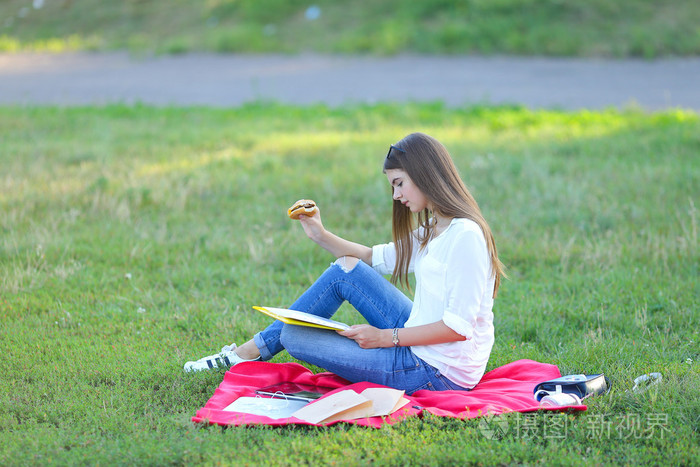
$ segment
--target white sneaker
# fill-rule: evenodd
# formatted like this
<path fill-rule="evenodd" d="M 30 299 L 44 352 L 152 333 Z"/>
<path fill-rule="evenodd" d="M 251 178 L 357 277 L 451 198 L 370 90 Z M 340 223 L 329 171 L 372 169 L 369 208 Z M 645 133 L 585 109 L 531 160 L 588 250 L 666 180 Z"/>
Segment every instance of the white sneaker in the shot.
<path fill-rule="evenodd" d="M 220 353 L 205 357 L 195 361 L 187 362 L 184 366 L 184 371 L 189 372 L 198 371 L 216 368 L 221 366 L 225 366 L 229 368 L 241 362 L 259 360 L 261 357 L 251 360 L 246 360 L 238 356 L 234 351 L 237 347 L 235 343 L 224 346 Z"/>

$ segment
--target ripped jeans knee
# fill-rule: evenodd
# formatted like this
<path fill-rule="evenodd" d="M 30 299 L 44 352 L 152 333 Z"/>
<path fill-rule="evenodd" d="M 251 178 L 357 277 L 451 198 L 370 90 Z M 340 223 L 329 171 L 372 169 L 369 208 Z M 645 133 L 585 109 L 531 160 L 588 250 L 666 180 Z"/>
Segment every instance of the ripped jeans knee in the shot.
<path fill-rule="evenodd" d="M 351 256 L 342 256 L 336 260 L 333 264 L 337 265 L 346 273 L 351 272 L 356 266 L 360 260 L 358 258 Z"/>

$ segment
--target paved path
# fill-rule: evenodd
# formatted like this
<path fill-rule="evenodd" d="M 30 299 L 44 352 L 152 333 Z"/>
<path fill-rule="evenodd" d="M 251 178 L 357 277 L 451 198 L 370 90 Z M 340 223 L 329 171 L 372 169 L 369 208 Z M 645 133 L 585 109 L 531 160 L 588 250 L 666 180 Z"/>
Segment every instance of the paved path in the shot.
<path fill-rule="evenodd" d="M 700 111 L 700 58 L 658 60 L 654 61 L 502 57 L 436 57 L 405 55 L 384 58 L 355 56 L 345 57 L 318 55 L 216 55 L 200 54 L 153 57 L 141 59 L 131 57 L 126 53 L 77 53 L 61 55 L 37 54 L 0 54 L 0 104 L 46 104 L 73 105 L 140 102 L 157 105 L 194 105 L 233 106 L 260 99 L 296 104 L 326 103 L 332 106 L 355 102 L 404 101 L 442 101 L 451 106 L 479 103 L 501 103 L 522 104 L 533 108 L 598 109 L 613 106 L 618 108 L 633 104 L 649 110 L 679 107 Z"/>

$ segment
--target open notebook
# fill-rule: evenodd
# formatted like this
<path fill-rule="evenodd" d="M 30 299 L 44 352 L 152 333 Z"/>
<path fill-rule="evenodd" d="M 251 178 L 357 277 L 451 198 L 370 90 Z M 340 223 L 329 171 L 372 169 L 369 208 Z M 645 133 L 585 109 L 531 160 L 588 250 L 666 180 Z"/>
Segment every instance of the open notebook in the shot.
<path fill-rule="evenodd" d="M 362 418 L 381 416 L 387 416 L 397 411 L 409 403 L 409 399 L 404 396 L 404 391 L 385 387 L 375 387 L 366 389 L 359 393 L 351 389 L 343 390 L 326 396 L 314 401 L 296 400 L 291 398 L 267 397 L 259 395 L 255 397 L 240 397 L 222 410 L 257 415 L 261 415 L 278 420 L 293 417 L 314 424 L 329 423 L 340 420 L 350 420 Z"/>

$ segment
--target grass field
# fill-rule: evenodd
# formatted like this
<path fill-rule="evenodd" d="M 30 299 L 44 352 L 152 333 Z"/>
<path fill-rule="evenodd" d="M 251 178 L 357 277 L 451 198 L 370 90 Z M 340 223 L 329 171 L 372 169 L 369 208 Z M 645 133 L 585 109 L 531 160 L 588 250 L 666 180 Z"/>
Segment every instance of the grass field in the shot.
<path fill-rule="evenodd" d="M 113 106 L 101 108 L 0 108 L 0 465 L 91 464 L 233 464 L 237 465 L 378 464 L 440 465 L 479 464 L 699 464 L 700 373 L 698 369 L 700 126 L 698 114 L 681 111 L 647 114 L 635 110 L 567 113 L 507 108 L 447 109 L 440 105 L 381 105 L 335 109 L 254 104 L 231 110 Z M 300 227 L 286 218 L 286 207 L 301 196 L 318 200 L 329 230 L 369 245 L 390 239 L 390 195 L 380 168 L 387 145 L 418 129 L 445 142 L 490 223 L 509 274 L 495 304 L 496 343 L 487 369 L 525 358 L 559 365 L 563 374 L 604 372 L 613 382 L 610 394 L 590 400 L 589 411 L 576 415 L 503 415 L 510 427 L 523 419 L 537 430 L 528 438 L 511 429 L 494 438 L 485 436 L 479 420 L 457 421 L 430 416 L 378 430 L 341 425 L 328 428 L 221 428 L 196 426 L 189 421 L 221 382 L 223 371 L 184 374 L 183 362 L 211 353 L 234 340 L 240 342 L 271 321 L 250 307 L 257 304 L 287 306 L 333 258 L 306 239 Z M 663 373 L 663 382 L 640 393 L 631 392 L 634 377 L 654 370 Z M 340 319 L 359 322 L 352 309 L 341 308 Z M 566 429 L 547 437 L 551 423 Z M 291 361 L 284 352 L 275 361 Z"/>
<path fill-rule="evenodd" d="M 379 0 L 356 2 L 281 0 L 172 0 L 168 1 L 144 0 L 5 0 L 0 5 L 0 51 L 30 50 L 55 51 L 129 49 L 136 53 L 179 53 L 195 51 L 231 52 L 300 52 L 393 54 L 402 52 L 463 54 L 468 53 L 572 56 L 647 57 L 700 54 L 700 4 L 695 0 L 656 1 L 652 0 L 589 0 L 584 2 L 569 0 L 459 0 Z"/>

